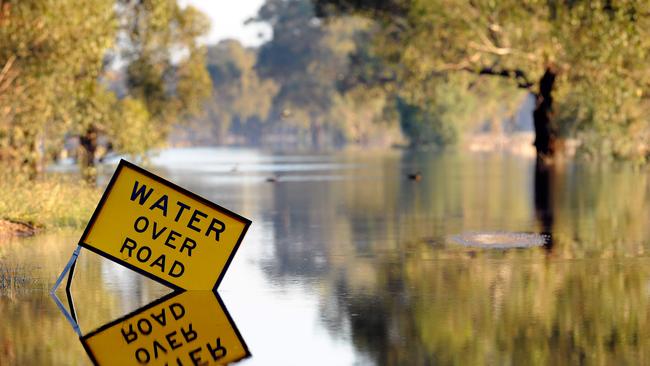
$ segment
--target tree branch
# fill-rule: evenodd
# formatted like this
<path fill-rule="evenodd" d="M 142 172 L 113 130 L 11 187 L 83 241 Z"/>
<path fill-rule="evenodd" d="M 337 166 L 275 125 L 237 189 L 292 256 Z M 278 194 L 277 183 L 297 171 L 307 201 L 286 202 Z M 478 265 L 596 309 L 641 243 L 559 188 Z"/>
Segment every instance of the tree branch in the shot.
<path fill-rule="evenodd" d="M 475 42 L 470 41 L 468 44 L 468 47 L 479 51 L 484 52 L 495 54 L 499 56 L 504 56 L 512 53 L 512 49 L 505 47 L 498 47 L 491 43 L 489 44 L 478 44 Z"/>
<path fill-rule="evenodd" d="M 15 55 L 11 55 L 5 64 L 0 72 L 0 92 L 2 92 L 8 88 L 11 84 L 15 78 L 16 73 L 11 73 L 11 69 L 16 59 Z"/>
<path fill-rule="evenodd" d="M 524 89 L 530 89 L 534 84 L 530 82 L 525 73 L 525 72 L 519 69 L 509 70 L 506 69 L 502 70 L 495 69 L 491 67 L 485 67 L 480 69 L 464 68 L 463 70 L 481 75 L 488 75 L 497 76 L 514 79 L 517 83 L 517 87 Z"/>

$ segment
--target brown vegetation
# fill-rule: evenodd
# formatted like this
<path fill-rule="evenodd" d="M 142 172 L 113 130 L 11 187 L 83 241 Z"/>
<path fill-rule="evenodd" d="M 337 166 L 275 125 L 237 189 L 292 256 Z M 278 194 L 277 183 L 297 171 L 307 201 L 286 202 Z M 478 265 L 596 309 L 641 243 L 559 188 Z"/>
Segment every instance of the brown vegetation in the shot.
<path fill-rule="evenodd" d="M 11 236 L 30 236 L 36 233 L 41 230 L 41 227 L 34 225 L 30 223 L 11 220 L 4 219 L 0 219 L 0 240 L 4 237 Z"/>

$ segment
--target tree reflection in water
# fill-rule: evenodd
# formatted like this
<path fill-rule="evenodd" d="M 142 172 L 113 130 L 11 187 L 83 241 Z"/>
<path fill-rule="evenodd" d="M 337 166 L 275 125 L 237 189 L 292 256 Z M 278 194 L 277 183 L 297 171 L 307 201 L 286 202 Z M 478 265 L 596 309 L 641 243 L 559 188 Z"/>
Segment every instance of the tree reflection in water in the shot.
<path fill-rule="evenodd" d="M 182 173 L 184 185 L 240 212 L 252 212 L 254 227 L 239 263 L 231 271 L 230 300 L 239 305 L 237 319 L 250 338 L 251 364 L 267 364 L 288 343 L 303 345 L 296 359 L 334 348 L 317 343 L 325 341 L 345 345 L 346 357 L 367 364 L 641 364 L 650 357 L 650 340 L 650 268 L 646 260 L 650 238 L 650 178 L 648 171 L 623 164 L 590 166 L 570 163 L 536 173 L 535 161 L 500 154 L 404 153 L 382 154 L 329 154 L 315 160 L 329 163 L 322 170 L 288 172 L 278 184 L 212 184 L 213 175 Z M 44 288 L 0 295 L 0 311 L 6 315 L 0 323 L 0 364 L 83 364 L 87 359 L 74 334 L 47 293 L 49 283 L 60 271 L 80 233 L 49 234 L 0 245 L 0 258 L 9 265 L 35 269 L 27 274 Z M 75 282 L 78 315 L 84 330 L 92 329 L 168 293 L 167 289 L 95 256 L 83 255 Z M 461 246 L 446 239 L 454 234 L 484 232 L 539 233 L 549 231 L 553 236 L 553 248 L 485 249 Z M 250 321 L 266 317 L 285 317 L 289 320 L 274 327 Z M 410 181 L 404 173 L 421 171 L 421 181 Z M 312 310 L 317 310 L 319 318 L 313 321 Z M 330 361 L 319 357 L 314 363 Z M 257 281 L 257 269 L 264 271 Z"/>
<path fill-rule="evenodd" d="M 534 186 L 534 193 L 535 213 L 541 227 L 541 231 L 549 235 L 548 240 L 545 245 L 546 249 L 551 253 L 553 246 L 553 240 L 552 236 L 553 230 L 553 209 L 552 192 L 553 178 L 555 166 L 546 164 L 542 159 L 538 158 L 535 163 Z"/>
<path fill-rule="evenodd" d="M 591 167 L 568 163 L 561 168 L 536 165 L 534 161 L 499 155 L 488 155 L 469 158 L 454 154 L 414 154 L 399 158 L 365 162 L 372 167 L 342 181 L 301 186 L 299 190 L 289 184 L 273 186 L 274 212 L 267 217 L 273 224 L 276 261 L 281 265 L 268 267 L 268 274 L 280 282 L 298 277 L 319 286 L 324 324 L 335 334 L 349 327 L 354 346 L 378 364 L 568 364 L 585 363 L 608 364 L 635 363 L 650 357 L 650 303 L 648 299 L 650 269 L 643 258 L 650 244 L 650 188 L 647 174 L 629 166 Z M 546 247 L 508 250 L 487 250 L 455 246 L 445 241 L 447 235 L 474 230 L 492 230 L 549 233 L 553 239 Z M 400 171 L 422 170 L 422 182 L 415 183 L 404 179 Z"/>

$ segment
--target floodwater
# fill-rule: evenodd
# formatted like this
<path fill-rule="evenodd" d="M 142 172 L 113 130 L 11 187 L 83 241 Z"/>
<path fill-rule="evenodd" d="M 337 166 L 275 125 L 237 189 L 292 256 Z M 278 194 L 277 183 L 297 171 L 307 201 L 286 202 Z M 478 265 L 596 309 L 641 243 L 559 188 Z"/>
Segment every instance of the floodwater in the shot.
<path fill-rule="evenodd" d="M 650 364 L 650 174 L 648 169 L 619 164 L 593 166 L 568 163 L 552 168 L 536 167 L 534 159 L 499 154 L 427 153 L 393 152 L 271 155 L 251 150 L 203 149 L 168 150 L 153 160 L 153 171 L 254 221 L 219 289 L 219 295 L 252 355 L 237 365 L 423 365 Z M 81 231 L 61 231 L 0 243 L 0 264 L 25 283 L 14 291 L 0 290 L 0 365 L 82 365 L 91 363 L 77 335 L 48 292 L 73 250 Z M 71 289 L 81 333 L 86 334 L 171 292 L 167 288 L 87 251 L 82 251 Z M 418 181 L 407 178 L 419 171 Z M 59 293 L 63 303 L 67 304 L 65 293 Z M 106 166 L 106 177 L 114 167 Z"/>

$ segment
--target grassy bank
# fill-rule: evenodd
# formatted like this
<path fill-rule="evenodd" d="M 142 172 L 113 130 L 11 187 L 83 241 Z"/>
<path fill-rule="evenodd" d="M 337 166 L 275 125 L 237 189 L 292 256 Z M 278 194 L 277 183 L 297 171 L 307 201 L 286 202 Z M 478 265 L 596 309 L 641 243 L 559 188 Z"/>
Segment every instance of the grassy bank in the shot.
<path fill-rule="evenodd" d="M 98 201 L 101 193 L 96 187 L 86 184 L 75 177 L 60 175 L 47 175 L 32 181 L 22 177 L 11 176 L 5 175 L 0 176 L 0 220 L 7 222 L 27 224 L 36 228 L 43 229 L 62 228 L 66 227 L 75 228 L 81 228 L 86 224 Z"/>

